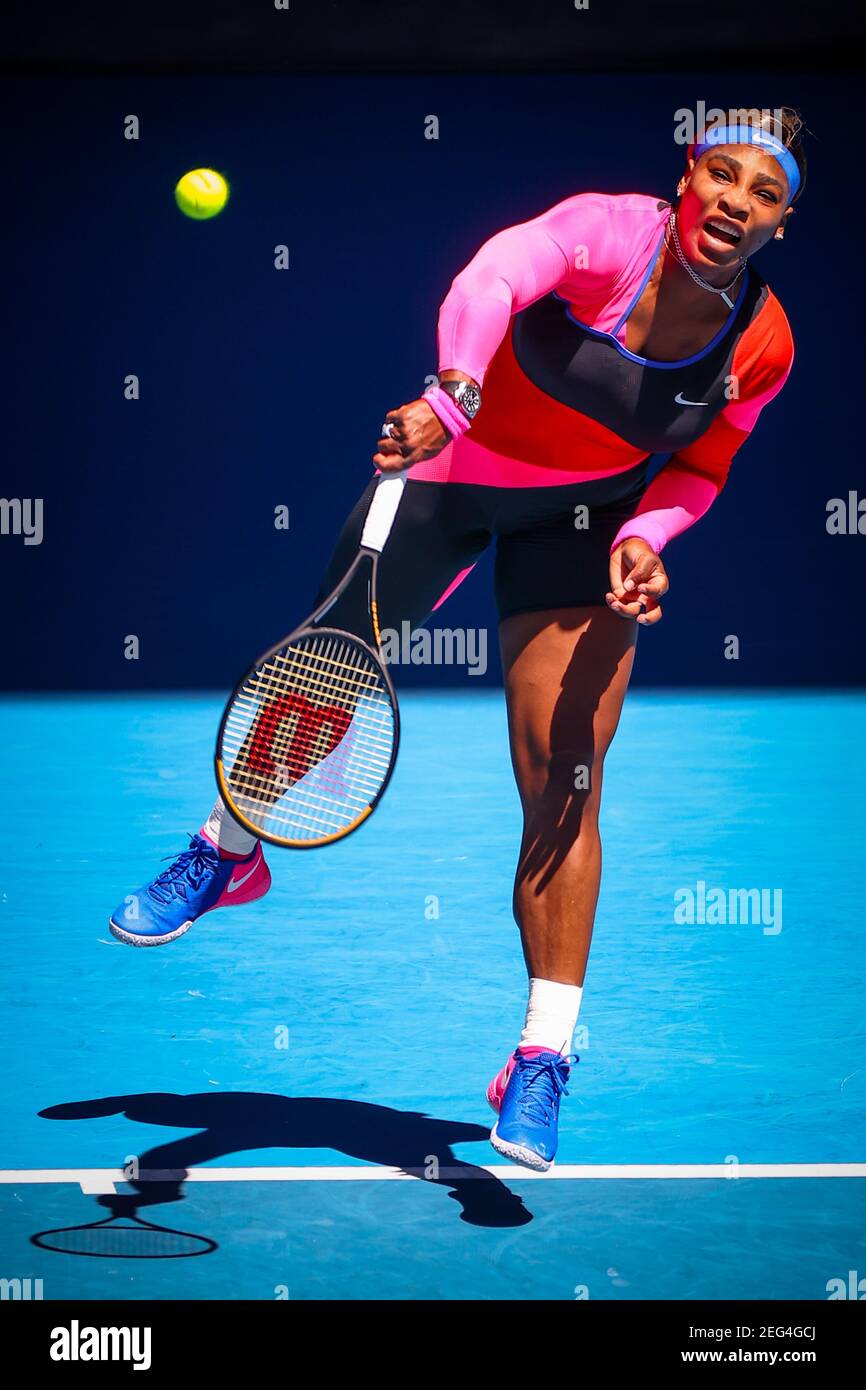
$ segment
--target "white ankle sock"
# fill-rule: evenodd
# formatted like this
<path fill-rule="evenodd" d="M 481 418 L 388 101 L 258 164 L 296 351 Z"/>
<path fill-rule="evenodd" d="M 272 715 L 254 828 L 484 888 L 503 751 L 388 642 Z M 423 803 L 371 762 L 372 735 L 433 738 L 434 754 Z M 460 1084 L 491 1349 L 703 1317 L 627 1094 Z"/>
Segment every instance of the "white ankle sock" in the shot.
<path fill-rule="evenodd" d="M 525 1022 L 519 1046 L 537 1046 L 566 1055 L 570 1052 L 583 992 L 582 987 L 541 979 L 531 978 L 529 982 L 529 995 Z"/>
<path fill-rule="evenodd" d="M 218 797 L 215 804 L 202 828 L 202 832 L 217 845 L 220 850 L 230 854 L 245 856 L 252 852 L 257 842 L 257 838 L 239 826 L 227 809 L 222 799 Z"/>

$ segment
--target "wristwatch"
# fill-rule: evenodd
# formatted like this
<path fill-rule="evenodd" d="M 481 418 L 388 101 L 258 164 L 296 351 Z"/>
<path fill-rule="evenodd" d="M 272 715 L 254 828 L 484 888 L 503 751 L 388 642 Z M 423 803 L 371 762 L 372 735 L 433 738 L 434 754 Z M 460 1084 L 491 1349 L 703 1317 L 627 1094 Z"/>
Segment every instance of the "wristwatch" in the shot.
<path fill-rule="evenodd" d="M 441 388 L 451 396 L 469 420 L 473 420 L 481 406 L 481 394 L 478 388 L 465 380 L 448 380 L 440 383 Z"/>

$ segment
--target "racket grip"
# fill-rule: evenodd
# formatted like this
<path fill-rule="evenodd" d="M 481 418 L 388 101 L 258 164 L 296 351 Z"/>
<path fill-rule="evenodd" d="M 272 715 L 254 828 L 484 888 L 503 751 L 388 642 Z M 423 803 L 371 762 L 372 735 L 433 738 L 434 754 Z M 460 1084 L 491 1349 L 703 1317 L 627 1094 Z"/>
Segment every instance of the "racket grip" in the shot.
<path fill-rule="evenodd" d="M 402 495 L 406 480 L 405 475 L 401 473 L 380 476 L 365 522 L 361 538 L 361 546 L 379 552 L 383 549 L 391 530 Z"/>

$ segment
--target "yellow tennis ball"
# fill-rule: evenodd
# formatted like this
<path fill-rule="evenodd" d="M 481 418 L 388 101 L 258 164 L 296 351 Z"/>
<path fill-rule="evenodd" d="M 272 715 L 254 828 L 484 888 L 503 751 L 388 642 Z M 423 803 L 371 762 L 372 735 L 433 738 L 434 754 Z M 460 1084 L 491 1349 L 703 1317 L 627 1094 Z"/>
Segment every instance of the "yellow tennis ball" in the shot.
<path fill-rule="evenodd" d="M 182 213 L 195 220 L 204 220 L 214 217 L 224 208 L 229 196 L 229 187 L 224 177 L 214 170 L 207 168 L 200 168 L 188 172 L 181 177 L 175 188 L 175 198 L 178 206 Z"/>

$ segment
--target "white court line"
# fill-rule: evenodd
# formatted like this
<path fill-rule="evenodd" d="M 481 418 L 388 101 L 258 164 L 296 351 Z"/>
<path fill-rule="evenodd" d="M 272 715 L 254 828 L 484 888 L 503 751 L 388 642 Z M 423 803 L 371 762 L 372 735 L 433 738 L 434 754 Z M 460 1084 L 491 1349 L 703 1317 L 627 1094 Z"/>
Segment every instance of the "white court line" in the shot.
<path fill-rule="evenodd" d="M 798 1163 L 790 1164 L 664 1164 L 556 1165 L 544 1174 L 513 1165 L 469 1165 L 439 1168 L 439 1181 L 470 1180 L 490 1176 L 508 1183 L 526 1180 L 648 1180 L 838 1178 L 866 1178 L 866 1163 Z M 193 1167 L 189 1169 L 142 1170 L 136 1181 L 215 1182 L 379 1181 L 424 1179 L 428 1174 L 425 1168 L 402 1169 L 384 1166 L 348 1165 L 344 1166 L 278 1167 Z M 0 1184 L 77 1184 L 86 1195 L 113 1194 L 116 1185 L 131 1181 L 122 1168 L 79 1169 L 44 1169 L 0 1170 Z"/>

